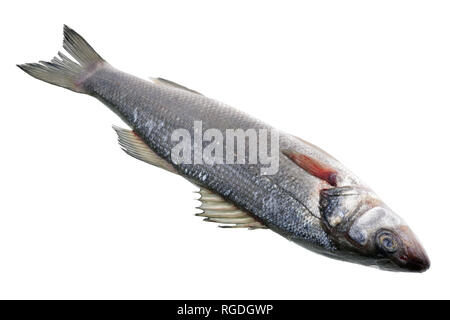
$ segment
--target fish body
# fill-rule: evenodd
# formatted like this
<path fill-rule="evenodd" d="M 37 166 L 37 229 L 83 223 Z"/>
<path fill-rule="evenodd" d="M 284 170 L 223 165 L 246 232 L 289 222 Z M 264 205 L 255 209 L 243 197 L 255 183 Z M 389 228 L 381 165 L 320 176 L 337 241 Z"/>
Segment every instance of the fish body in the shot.
<path fill-rule="evenodd" d="M 222 103 L 198 94 L 155 84 L 121 72 L 108 65 L 101 68 L 85 81 L 84 86 L 89 94 L 97 97 L 122 117 L 125 122 L 161 157 L 171 163 L 171 151 L 173 144 L 170 138 L 173 131 L 180 128 L 186 129 L 194 136 L 193 121 L 201 121 L 204 130 L 215 128 L 223 132 L 229 128 L 241 128 L 245 130 L 250 128 L 276 130 L 266 124 Z M 273 175 L 260 175 L 261 164 L 225 165 L 180 164 L 174 165 L 180 174 L 213 191 L 258 217 L 267 226 L 275 229 L 292 240 L 329 249 L 333 249 L 333 244 L 320 225 L 320 220 L 311 214 L 310 210 L 318 211 L 318 197 L 324 183 L 320 180 L 299 170 L 297 166 L 285 157 L 281 157 L 280 170 Z M 281 147 L 295 149 L 315 156 L 319 155 L 312 147 L 293 137 L 283 133 L 279 133 Z"/>
<path fill-rule="evenodd" d="M 307 248 L 334 258 L 370 265 L 374 265 L 384 269 L 400 271 L 425 271 L 429 266 L 429 260 L 420 244 L 401 218 L 394 213 L 365 185 L 338 161 L 317 147 L 294 136 L 276 129 L 234 108 L 167 80 L 162 79 L 144 80 L 116 69 L 100 57 L 85 40 L 70 28 L 65 27 L 64 47 L 77 62 L 61 54 L 50 62 L 20 65 L 21 69 L 33 76 L 44 81 L 95 97 L 105 104 L 131 127 L 136 138 L 122 130 L 122 145 L 129 149 L 130 154 L 140 159 L 151 156 L 153 160 L 148 161 L 184 177 L 205 190 L 216 206 L 223 201 L 222 208 L 234 207 L 235 219 L 218 209 L 207 217 L 221 221 L 256 221 L 251 226 L 264 226 Z M 278 138 L 274 156 L 279 159 L 276 172 L 265 174 L 268 165 L 258 162 L 251 164 L 249 151 L 245 153 L 245 162 L 240 164 L 227 164 L 223 155 L 223 163 L 206 164 L 202 162 L 185 163 L 173 161 L 173 132 L 181 129 L 194 139 L 190 143 L 202 150 L 209 145 L 209 141 L 195 141 L 195 137 L 210 129 L 216 130 L 226 137 L 228 129 L 265 131 Z M 147 152 L 147 156 L 135 156 L 142 152 Z M 268 147 L 273 146 L 273 141 L 268 141 Z M 196 127 L 194 123 L 201 123 L 201 128 Z M 392 243 L 396 246 L 395 250 L 389 247 Z M 258 139 L 258 149 L 262 145 Z"/>

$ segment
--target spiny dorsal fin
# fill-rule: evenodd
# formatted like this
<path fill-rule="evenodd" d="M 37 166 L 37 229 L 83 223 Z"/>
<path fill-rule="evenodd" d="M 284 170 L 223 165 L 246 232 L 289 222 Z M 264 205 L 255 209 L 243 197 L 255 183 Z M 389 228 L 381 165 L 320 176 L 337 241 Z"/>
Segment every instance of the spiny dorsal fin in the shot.
<path fill-rule="evenodd" d="M 205 217 L 204 221 L 220 223 L 222 228 L 247 228 L 251 229 L 266 228 L 264 225 L 248 214 L 227 201 L 220 196 L 200 186 L 199 194 L 201 198 L 197 199 L 203 203 L 197 208 L 203 211 L 195 215 Z M 173 173 L 178 174 L 174 167 L 169 163 L 160 157 L 147 146 L 141 138 L 136 135 L 133 131 L 113 126 L 118 136 L 119 144 L 126 153 L 135 158 L 166 170 Z"/>
<path fill-rule="evenodd" d="M 202 187 L 200 187 L 199 193 L 201 198 L 197 199 L 203 203 L 197 208 L 202 210 L 202 213 L 196 214 L 197 216 L 204 217 L 204 221 L 220 223 L 219 227 L 226 228 L 243 228 L 256 229 L 267 228 L 261 223 L 247 213 L 228 202 L 220 196 Z"/>
<path fill-rule="evenodd" d="M 161 78 L 150 78 L 150 80 L 156 84 L 165 86 L 178 89 L 187 91 L 195 94 L 202 95 L 202 94 L 194 90 L 193 90 L 181 85 L 169 80 Z"/>

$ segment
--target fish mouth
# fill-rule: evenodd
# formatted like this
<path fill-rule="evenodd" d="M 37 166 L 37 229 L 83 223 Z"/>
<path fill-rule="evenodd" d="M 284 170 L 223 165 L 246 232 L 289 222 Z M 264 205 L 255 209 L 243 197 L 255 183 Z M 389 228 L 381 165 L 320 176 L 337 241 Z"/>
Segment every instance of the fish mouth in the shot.
<path fill-rule="evenodd" d="M 420 272 L 418 273 L 424 272 L 429 269 L 430 265 L 430 261 L 428 257 L 429 256 L 424 255 L 422 256 L 417 256 L 409 257 L 407 263 L 402 267 L 409 271 L 414 272 Z"/>
<path fill-rule="evenodd" d="M 392 257 L 392 261 L 399 267 L 404 271 L 415 272 L 424 272 L 430 268 L 430 260 L 428 256 L 422 246 L 418 240 L 412 232 L 409 227 L 405 226 L 401 226 L 395 230 L 402 244 L 402 249 L 397 254 Z"/>

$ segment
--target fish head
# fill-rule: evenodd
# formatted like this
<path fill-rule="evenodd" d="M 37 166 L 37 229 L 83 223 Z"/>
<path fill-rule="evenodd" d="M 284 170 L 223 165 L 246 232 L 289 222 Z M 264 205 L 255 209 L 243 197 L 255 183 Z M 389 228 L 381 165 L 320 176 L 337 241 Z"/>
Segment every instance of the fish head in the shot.
<path fill-rule="evenodd" d="M 361 187 L 348 186 L 350 187 L 340 187 L 322 190 L 320 200 L 320 209 L 324 228 L 336 243 L 340 253 L 344 256 L 343 260 L 374 266 L 384 270 L 412 272 L 424 272 L 430 267 L 430 261 L 424 249 L 404 220 L 383 203 L 371 190 Z"/>

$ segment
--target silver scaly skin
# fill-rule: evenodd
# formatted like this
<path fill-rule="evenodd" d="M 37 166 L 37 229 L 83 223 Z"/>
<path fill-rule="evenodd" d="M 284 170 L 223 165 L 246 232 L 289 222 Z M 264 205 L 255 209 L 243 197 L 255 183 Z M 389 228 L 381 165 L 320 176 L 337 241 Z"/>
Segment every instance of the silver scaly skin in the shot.
<path fill-rule="evenodd" d="M 122 118 L 155 154 L 173 166 L 178 173 L 194 183 L 215 193 L 246 212 L 267 227 L 302 246 L 333 258 L 379 267 L 386 270 L 403 271 L 425 271 L 429 266 L 429 260 L 420 244 L 404 221 L 389 209 L 370 189 L 334 158 L 315 146 L 291 135 L 279 131 L 279 171 L 272 175 L 262 175 L 261 170 L 266 165 L 258 164 L 246 164 L 234 165 L 174 164 L 171 159 L 171 151 L 175 144 L 170 140 L 174 130 L 184 128 L 194 137 L 194 121 L 202 121 L 203 130 L 211 128 L 220 130 L 225 137 L 225 129 L 261 129 L 276 130 L 268 125 L 222 103 L 170 82 L 143 80 L 114 68 L 100 57 L 75 31 L 65 26 L 64 48 L 74 57 L 77 63 L 60 53 L 58 58 L 38 64 L 26 64 L 18 66 L 34 77 L 47 82 L 96 97 Z"/>

